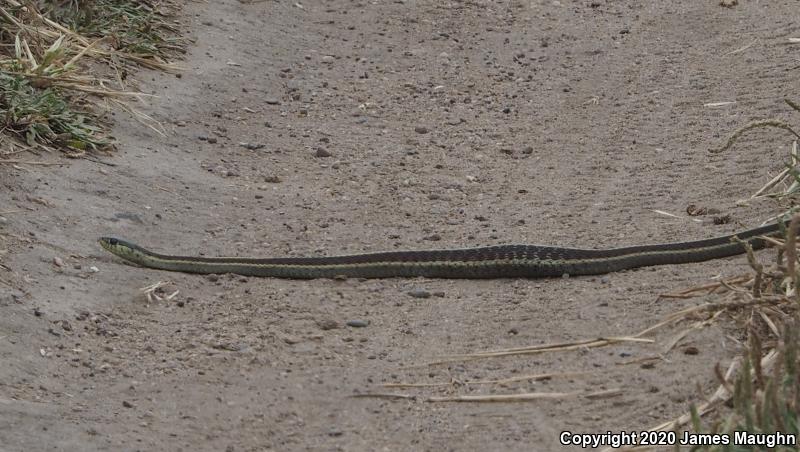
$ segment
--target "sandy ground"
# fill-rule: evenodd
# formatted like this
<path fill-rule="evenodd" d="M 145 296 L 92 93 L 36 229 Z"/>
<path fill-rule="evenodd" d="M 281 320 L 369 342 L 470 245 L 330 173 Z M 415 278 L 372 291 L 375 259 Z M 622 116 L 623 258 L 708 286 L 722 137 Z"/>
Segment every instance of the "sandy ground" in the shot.
<path fill-rule="evenodd" d="M 187 2 L 182 20 L 194 38 L 182 77 L 140 72 L 146 89 L 160 96 L 144 108 L 169 129 L 162 137 L 124 115 L 117 115 L 118 154 L 102 159 L 114 167 L 83 160 L 52 167 L 0 167 L 0 258 L 9 271 L 0 270 L 0 450 L 228 450 L 557 450 L 559 431 L 598 432 L 646 428 L 677 416 L 714 388 L 713 364 L 726 364 L 738 353 L 740 332 L 724 319 L 685 338 L 659 361 L 636 361 L 659 354 L 686 325 L 665 329 L 649 344 L 625 343 L 595 349 L 429 365 L 444 355 L 633 334 L 697 300 L 658 300 L 657 295 L 747 270 L 745 258 L 567 279 L 464 281 L 410 279 L 297 281 L 175 274 L 131 267 L 102 251 L 95 241 L 100 235 L 118 235 L 163 252 L 214 255 L 290 256 L 522 243 L 606 247 L 710 237 L 757 224 L 777 210 L 767 201 L 736 207 L 781 168 L 790 139 L 779 131 L 754 131 L 725 154 L 710 154 L 733 130 L 751 120 L 773 117 L 795 120 L 781 98 L 798 94 L 800 47 L 785 44 L 800 33 L 796 3 L 746 1 L 727 9 L 713 1 L 639 2 L 497 1 L 237 1 Z M 617 395 L 594 400 L 579 396 L 515 403 L 429 402 L 426 397 L 534 392 L 592 392 L 620 389 Z M 683 213 L 690 204 L 716 209 L 733 220 L 726 225 L 688 220 Z M 167 279 L 179 293 L 173 300 L 146 302 L 138 289 Z M 502 384 L 462 384 L 565 371 L 588 374 Z M 416 394 L 417 399 L 358 398 L 365 393 Z M 400 389 L 381 386 L 400 382 L 439 385 Z M 653 208 L 683 217 L 657 215 Z M 409 295 L 427 290 L 429 299 Z"/>

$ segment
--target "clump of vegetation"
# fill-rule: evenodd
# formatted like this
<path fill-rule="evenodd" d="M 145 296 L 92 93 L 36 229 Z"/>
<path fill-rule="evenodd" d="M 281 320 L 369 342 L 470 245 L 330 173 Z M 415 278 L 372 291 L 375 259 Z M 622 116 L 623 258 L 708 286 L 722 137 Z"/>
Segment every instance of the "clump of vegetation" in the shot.
<path fill-rule="evenodd" d="M 4 0 L 0 6 L 0 115 L 3 119 L 3 132 L 15 136 L 29 149 L 61 149 L 71 156 L 80 156 L 88 150 L 101 150 L 113 147 L 113 140 L 106 135 L 106 125 L 96 107 L 102 103 L 110 103 L 132 111 L 123 99 L 142 95 L 135 89 L 127 88 L 127 65 L 140 65 L 168 71 L 177 69 L 166 61 L 170 54 L 182 49 L 176 28 L 167 21 L 168 14 L 159 2 L 121 0 L 71 1 L 42 0 L 23 4 L 15 0 Z"/>
<path fill-rule="evenodd" d="M 777 259 L 770 267 L 758 262 L 748 249 L 748 260 L 755 274 L 734 279 L 734 284 L 726 284 L 709 292 L 723 297 L 707 305 L 727 309 L 746 336 L 744 351 L 739 360 L 733 362 L 726 373 L 717 366 L 716 371 L 720 386 L 708 400 L 696 407 L 692 406 L 689 415 L 658 427 L 663 429 L 676 428 L 689 422 L 694 432 L 724 435 L 728 440 L 727 444 L 694 446 L 691 450 L 736 452 L 758 450 L 798 450 L 798 444 L 792 442 L 800 439 L 800 265 L 797 236 L 800 231 L 800 214 L 796 213 L 800 188 L 800 152 L 797 139 L 793 142 L 790 160 L 783 171 L 753 195 L 747 202 L 768 198 L 781 203 L 788 212 L 781 218 L 792 218 L 784 231 L 784 238 L 768 238 L 777 248 Z M 777 128 L 786 130 L 799 139 L 800 135 L 788 123 L 776 119 L 752 122 L 736 131 L 722 148 L 711 152 L 721 152 L 730 148 L 742 134 L 756 128 Z M 704 425 L 700 416 L 716 411 L 717 420 Z M 790 440 L 784 444 L 758 444 L 759 440 L 767 441 L 782 438 Z M 800 111 L 800 106 L 789 100 L 785 101 L 793 110 Z M 740 444 L 736 440 L 751 439 L 755 444 Z M 684 293 L 695 292 L 694 288 Z"/>
<path fill-rule="evenodd" d="M 38 143 L 58 147 L 66 147 L 79 150 L 104 148 L 111 142 L 102 135 L 100 128 L 91 122 L 95 119 L 91 113 L 78 111 L 58 89 L 51 87 L 40 89 L 33 87 L 27 78 L 0 72 L 0 113 L 4 115 L 6 129 L 23 137 L 28 146 L 34 146 Z"/>
<path fill-rule="evenodd" d="M 785 321 L 782 327 L 782 339 L 776 348 L 764 355 L 761 342 L 757 335 L 752 335 L 741 370 L 731 385 L 727 382 L 723 382 L 733 395 L 727 404 L 732 409 L 725 420 L 717 423 L 709 428 L 704 428 L 696 409 L 692 408 L 692 427 L 697 432 L 719 433 L 725 435 L 731 440 L 728 444 L 713 446 L 700 446 L 691 450 L 734 452 L 756 450 L 765 450 L 769 444 L 755 445 L 735 444 L 736 432 L 760 435 L 780 434 L 796 438 L 800 437 L 800 352 L 800 328 L 796 316 Z M 798 450 L 798 445 L 789 443 L 772 445 L 769 449 L 780 451 Z"/>
<path fill-rule="evenodd" d="M 47 49 L 38 63 L 29 45 L 17 35 L 14 42 L 15 51 L 13 57 L 0 62 L 2 69 L 0 73 L 0 112 L 3 116 L 5 129 L 23 138 L 27 145 L 32 147 L 38 144 L 80 150 L 104 148 L 111 142 L 103 136 L 94 116 L 88 111 L 84 111 L 79 105 L 77 99 L 68 97 L 52 82 L 70 73 L 75 68 L 73 63 L 64 61 L 65 52 L 64 41 L 61 37 Z"/>
<path fill-rule="evenodd" d="M 183 51 L 183 41 L 178 35 L 178 29 L 168 19 L 170 15 L 169 7 L 162 2 L 151 1 L 113 0 L 102 0 L 46 1 L 40 0 L 39 3 L 49 18 L 65 25 L 72 30 L 85 36 L 107 38 L 114 49 L 144 58 L 151 58 L 164 61 L 170 53 Z"/>

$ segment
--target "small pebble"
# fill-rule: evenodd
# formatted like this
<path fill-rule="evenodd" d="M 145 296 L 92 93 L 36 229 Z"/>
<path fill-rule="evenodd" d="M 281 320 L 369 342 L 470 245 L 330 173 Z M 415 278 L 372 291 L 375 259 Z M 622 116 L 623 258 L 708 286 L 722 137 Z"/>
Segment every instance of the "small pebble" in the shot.
<path fill-rule="evenodd" d="M 92 273 L 98 273 L 100 271 L 98 267 L 94 266 L 92 266 L 89 268 L 89 272 Z"/>
<path fill-rule="evenodd" d="M 291 335 L 287 335 L 283 337 L 283 341 L 288 344 L 291 345 L 296 344 L 302 341 L 302 339 L 296 336 Z"/>
<path fill-rule="evenodd" d="M 366 327 L 370 324 L 369 323 L 368 321 L 360 320 L 350 320 L 346 322 L 346 325 L 351 327 L 358 328 Z"/>
<path fill-rule="evenodd" d="M 131 402 L 127 401 L 123 401 L 122 404 L 125 408 L 133 408 L 134 406 Z"/>
<path fill-rule="evenodd" d="M 217 143 L 217 138 L 213 137 L 209 137 L 207 140 L 208 143 L 213 144 Z"/>
<path fill-rule="evenodd" d="M 54 265 L 55 265 L 58 267 L 62 268 L 64 267 L 64 263 L 62 259 L 58 257 L 54 257 L 53 260 Z"/>
<path fill-rule="evenodd" d="M 264 144 L 256 143 L 240 143 L 241 146 L 247 149 L 252 150 L 258 150 L 264 148 L 265 146 Z"/>
<path fill-rule="evenodd" d="M 279 105 L 280 103 L 280 101 L 278 99 L 274 98 L 267 98 L 266 100 L 265 98 L 265 103 L 269 105 Z"/>
<path fill-rule="evenodd" d="M 320 329 L 325 331 L 340 328 L 340 324 L 336 321 L 332 319 L 320 319 L 315 322 Z"/>
<path fill-rule="evenodd" d="M 423 239 L 429 241 L 439 241 L 441 240 L 441 236 L 437 234 L 432 234 L 432 235 L 424 237 Z"/>
<path fill-rule="evenodd" d="M 687 355 L 697 355 L 699 354 L 699 350 L 697 347 L 691 346 L 687 346 L 689 347 L 684 348 L 683 352 Z"/>
<path fill-rule="evenodd" d="M 332 155 L 329 151 L 324 148 L 318 147 L 320 148 L 316 148 L 315 157 L 324 158 L 331 157 Z"/>
<path fill-rule="evenodd" d="M 427 127 L 421 126 L 416 126 L 414 129 L 415 132 L 419 134 L 425 134 L 429 133 L 429 129 Z"/>
<path fill-rule="evenodd" d="M 426 299 L 431 297 L 431 293 L 429 291 L 422 289 L 414 289 L 406 293 L 412 297 L 415 298 Z"/>

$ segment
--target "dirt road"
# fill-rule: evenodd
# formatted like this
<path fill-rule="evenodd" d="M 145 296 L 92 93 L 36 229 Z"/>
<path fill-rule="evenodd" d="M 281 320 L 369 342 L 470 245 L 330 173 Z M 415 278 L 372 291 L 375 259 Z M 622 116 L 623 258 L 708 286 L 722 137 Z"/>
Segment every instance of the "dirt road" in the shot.
<path fill-rule="evenodd" d="M 745 258 L 631 271 L 594 278 L 471 281 L 411 280 L 292 281 L 221 276 L 204 277 L 133 268 L 102 252 L 95 240 L 101 235 L 121 236 L 162 252 L 214 255 L 292 256 L 521 243 L 606 247 L 710 237 L 754 225 L 776 211 L 767 201 L 737 206 L 781 168 L 790 138 L 775 131 L 754 131 L 723 155 L 708 153 L 749 120 L 775 117 L 793 119 L 781 99 L 797 95 L 799 46 L 786 43 L 800 32 L 795 2 L 745 2 L 727 9 L 712 1 L 647 2 L 489 1 L 239 1 L 186 2 L 183 20 L 194 39 L 181 77 L 140 73 L 146 89 L 159 96 L 143 109 L 167 127 L 165 137 L 118 113 L 119 152 L 99 163 L 81 159 L 56 167 L 0 168 L 0 259 L 10 270 L 0 272 L 0 450 L 245 450 L 554 450 L 561 431 L 590 432 L 642 429 L 680 415 L 714 388 L 713 364 L 726 364 L 738 353 L 740 332 L 721 321 L 683 338 L 663 359 L 652 360 L 687 324 L 661 330 L 650 343 L 623 342 L 606 347 L 430 365 L 446 355 L 634 334 L 698 300 L 658 300 L 657 295 L 747 270 Z M 575 394 L 554 399 L 513 403 L 431 402 L 428 397 L 532 392 Z M 148 302 L 138 289 L 169 279 L 164 295 L 179 291 L 174 299 Z M 715 226 L 711 215 L 689 219 L 684 212 L 692 203 L 732 217 L 729 223 Z M 353 397 L 365 393 L 409 394 L 417 399 Z M 548 373 L 554 378 L 486 383 Z M 594 399 L 584 394 L 610 390 L 612 396 Z M 389 383 L 414 383 L 416 387 L 383 387 Z"/>

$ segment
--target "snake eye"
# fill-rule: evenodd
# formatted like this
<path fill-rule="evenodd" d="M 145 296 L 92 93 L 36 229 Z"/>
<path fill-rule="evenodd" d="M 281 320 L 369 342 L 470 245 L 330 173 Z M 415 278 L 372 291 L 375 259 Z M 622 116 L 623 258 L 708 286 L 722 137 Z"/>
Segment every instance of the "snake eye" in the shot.
<path fill-rule="evenodd" d="M 118 245 L 118 240 L 115 238 L 111 238 L 108 240 L 109 244 L 113 246 Z"/>

